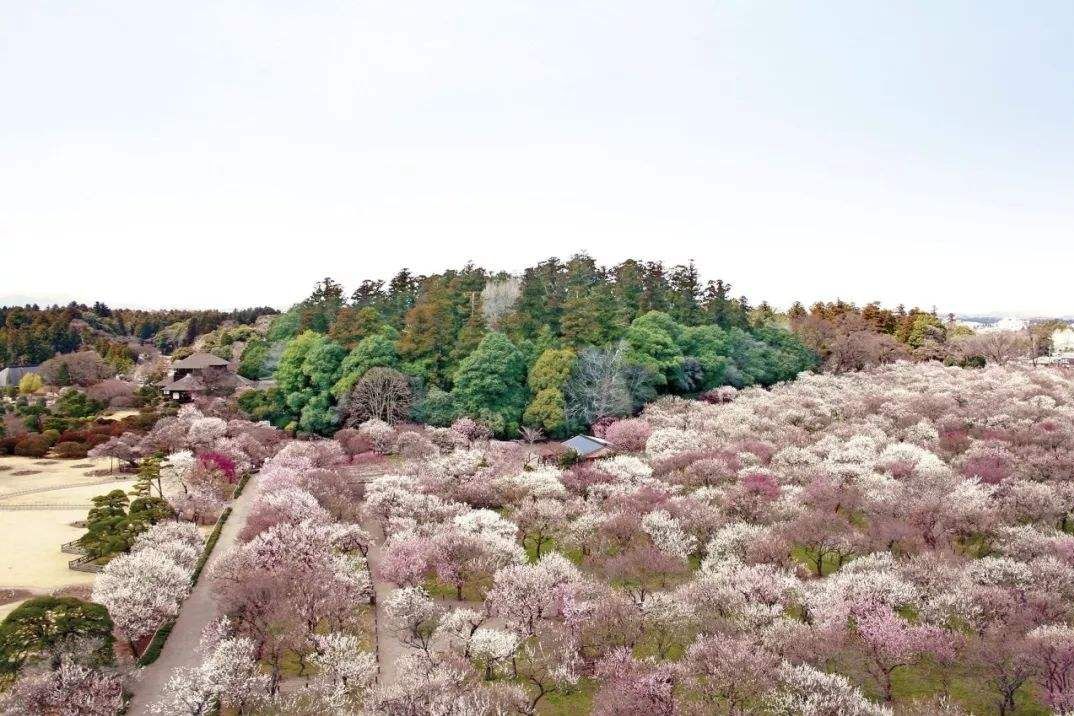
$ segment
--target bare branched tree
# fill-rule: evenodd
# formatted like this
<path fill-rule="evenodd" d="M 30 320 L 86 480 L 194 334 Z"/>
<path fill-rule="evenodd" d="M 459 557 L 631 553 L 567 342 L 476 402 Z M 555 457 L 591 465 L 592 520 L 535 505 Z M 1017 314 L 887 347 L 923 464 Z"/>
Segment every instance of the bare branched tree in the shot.
<path fill-rule="evenodd" d="M 580 353 L 570 377 L 565 385 L 566 409 L 568 418 L 590 425 L 602 417 L 630 415 L 632 411 L 632 401 L 630 387 L 624 374 L 627 347 L 621 340 L 616 346 L 604 349 L 586 348 Z"/>
<path fill-rule="evenodd" d="M 1031 342 L 1026 333 L 1018 331 L 988 331 L 958 338 L 955 342 L 960 356 L 964 359 L 979 356 L 984 358 L 987 362 L 1002 365 L 1016 359 L 1025 357 L 1030 354 Z"/>
<path fill-rule="evenodd" d="M 500 321 L 513 307 L 521 292 L 521 278 L 512 276 L 501 280 L 491 280 L 487 282 L 481 293 L 482 311 L 488 327 L 493 330 L 498 329 Z"/>
<path fill-rule="evenodd" d="M 409 381 L 405 375 L 393 369 L 382 367 L 375 367 L 368 370 L 349 393 L 342 406 L 342 411 L 346 425 L 353 427 L 375 417 L 389 423 L 395 423 L 408 418 L 412 397 Z"/>

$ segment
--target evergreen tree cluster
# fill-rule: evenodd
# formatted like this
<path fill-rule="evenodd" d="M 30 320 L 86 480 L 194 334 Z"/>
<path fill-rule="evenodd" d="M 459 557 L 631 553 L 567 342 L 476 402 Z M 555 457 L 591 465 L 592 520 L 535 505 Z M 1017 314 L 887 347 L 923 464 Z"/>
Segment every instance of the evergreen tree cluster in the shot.
<path fill-rule="evenodd" d="M 264 355 L 271 345 L 284 345 L 275 371 L 276 389 L 243 396 L 243 406 L 255 417 L 306 432 L 328 434 L 347 422 L 340 410 L 370 367 L 390 368 L 408 377 L 414 394 L 412 418 L 432 424 L 446 424 L 463 415 L 480 421 L 500 436 L 515 436 L 524 425 L 555 436 L 586 427 L 598 418 L 629 414 L 662 393 L 696 394 L 721 385 L 769 385 L 816 366 L 816 357 L 789 332 L 775 324 L 775 314 L 764 304 L 753 310 L 745 297 L 731 297 L 731 285 L 721 280 L 703 283 L 694 264 L 667 268 L 660 262 L 627 261 L 604 268 L 584 253 L 563 261 L 553 257 L 525 270 L 520 277 L 492 273 L 474 265 L 420 277 L 403 268 L 390 282 L 365 280 L 348 297 L 342 286 L 328 277 L 317 284 L 311 296 L 274 320 L 265 342 L 246 349 Z M 260 365 L 260 355 L 250 354 L 242 362 Z"/>

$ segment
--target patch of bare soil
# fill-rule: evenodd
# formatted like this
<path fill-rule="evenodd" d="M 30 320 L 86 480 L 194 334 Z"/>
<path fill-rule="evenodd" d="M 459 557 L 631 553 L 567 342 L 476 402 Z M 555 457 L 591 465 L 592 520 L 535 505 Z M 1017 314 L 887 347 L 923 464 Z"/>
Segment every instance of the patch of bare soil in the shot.
<path fill-rule="evenodd" d="M 9 471 L 13 469 L 13 467 L 9 465 L 0 465 L 0 472 L 4 472 Z"/>
<path fill-rule="evenodd" d="M 74 468 L 92 468 L 96 466 L 92 463 L 78 463 L 80 464 L 75 464 L 70 467 Z"/>
<path fill-rule="evenodd" d="M 11 474 L 18 477 L 39 474 L 43 471 L 37 470 L 19 470 L 21 471 L 16 471 Z"/>
<path fill-rule="evenodd" d="M 49 460 L 44 460 L 34 462 L 35 465 L 44 466 L 52 465 L 57 464 L 58 461 L 54 460 Z"/>

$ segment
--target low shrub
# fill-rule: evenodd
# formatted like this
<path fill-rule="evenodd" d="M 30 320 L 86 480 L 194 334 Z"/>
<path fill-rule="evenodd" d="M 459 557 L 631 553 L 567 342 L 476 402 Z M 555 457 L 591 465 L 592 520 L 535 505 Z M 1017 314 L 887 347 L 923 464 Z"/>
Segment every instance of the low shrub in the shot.
<path fill-rule="evenodd" d="M 14 448 L 14 454 L 18 456 L 31 457 L 42 457 L 48 452 L 50 445 L 46 437 L 40 434 L 27 434 L 19 439 Z"/>
<path fill-rule="evenodd" d="M 42 432 L 42 436 L 48 441 L 50 447 L 58 442 L 60 435 L 60 431 L 55 429 L 47 429 Z"/>
<path fill-rule="evenodd" d="M 58 457 L 73 459 L 81 459 L 87 457 L 88 447 L 85 443 L 69 441 L 60 442 L 55 445 L 55 452 Z"/>
<path fill-rule="evenodd" d="M 6 437 L 1 439 L 0 440 L 0 455 L 9 455 L 14 454 L 15 449 L 21 437 Z"/>

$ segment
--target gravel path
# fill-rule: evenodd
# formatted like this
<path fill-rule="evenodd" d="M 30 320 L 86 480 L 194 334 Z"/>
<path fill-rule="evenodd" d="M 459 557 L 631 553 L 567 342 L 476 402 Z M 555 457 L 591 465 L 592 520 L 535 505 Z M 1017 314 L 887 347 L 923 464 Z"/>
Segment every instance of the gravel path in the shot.
<path fill-rule="evenodd" d="M 219 616 L 219 609 L 211 593 L 211 569 L 220 556 L 236 543 L 237 535 L 245 524 L 250 507 L 260 490 L 260 481 L 255 477 L 248 482 L 239 498 L 232 504 L 232 512 L 221 531 L 220 537 L 198 582 L 182 606 L 179 616 L 159 658 L 151 665 L 141 670 L 132 686 L 133 695 L 126 713 L 132 716 L 142 716 L 150 713 L 149 707 L 160 698 L 165 684 L 177 668 L 194 666 L 200 663 L 201 656 L 196 649 L 204 627 Z"/>

